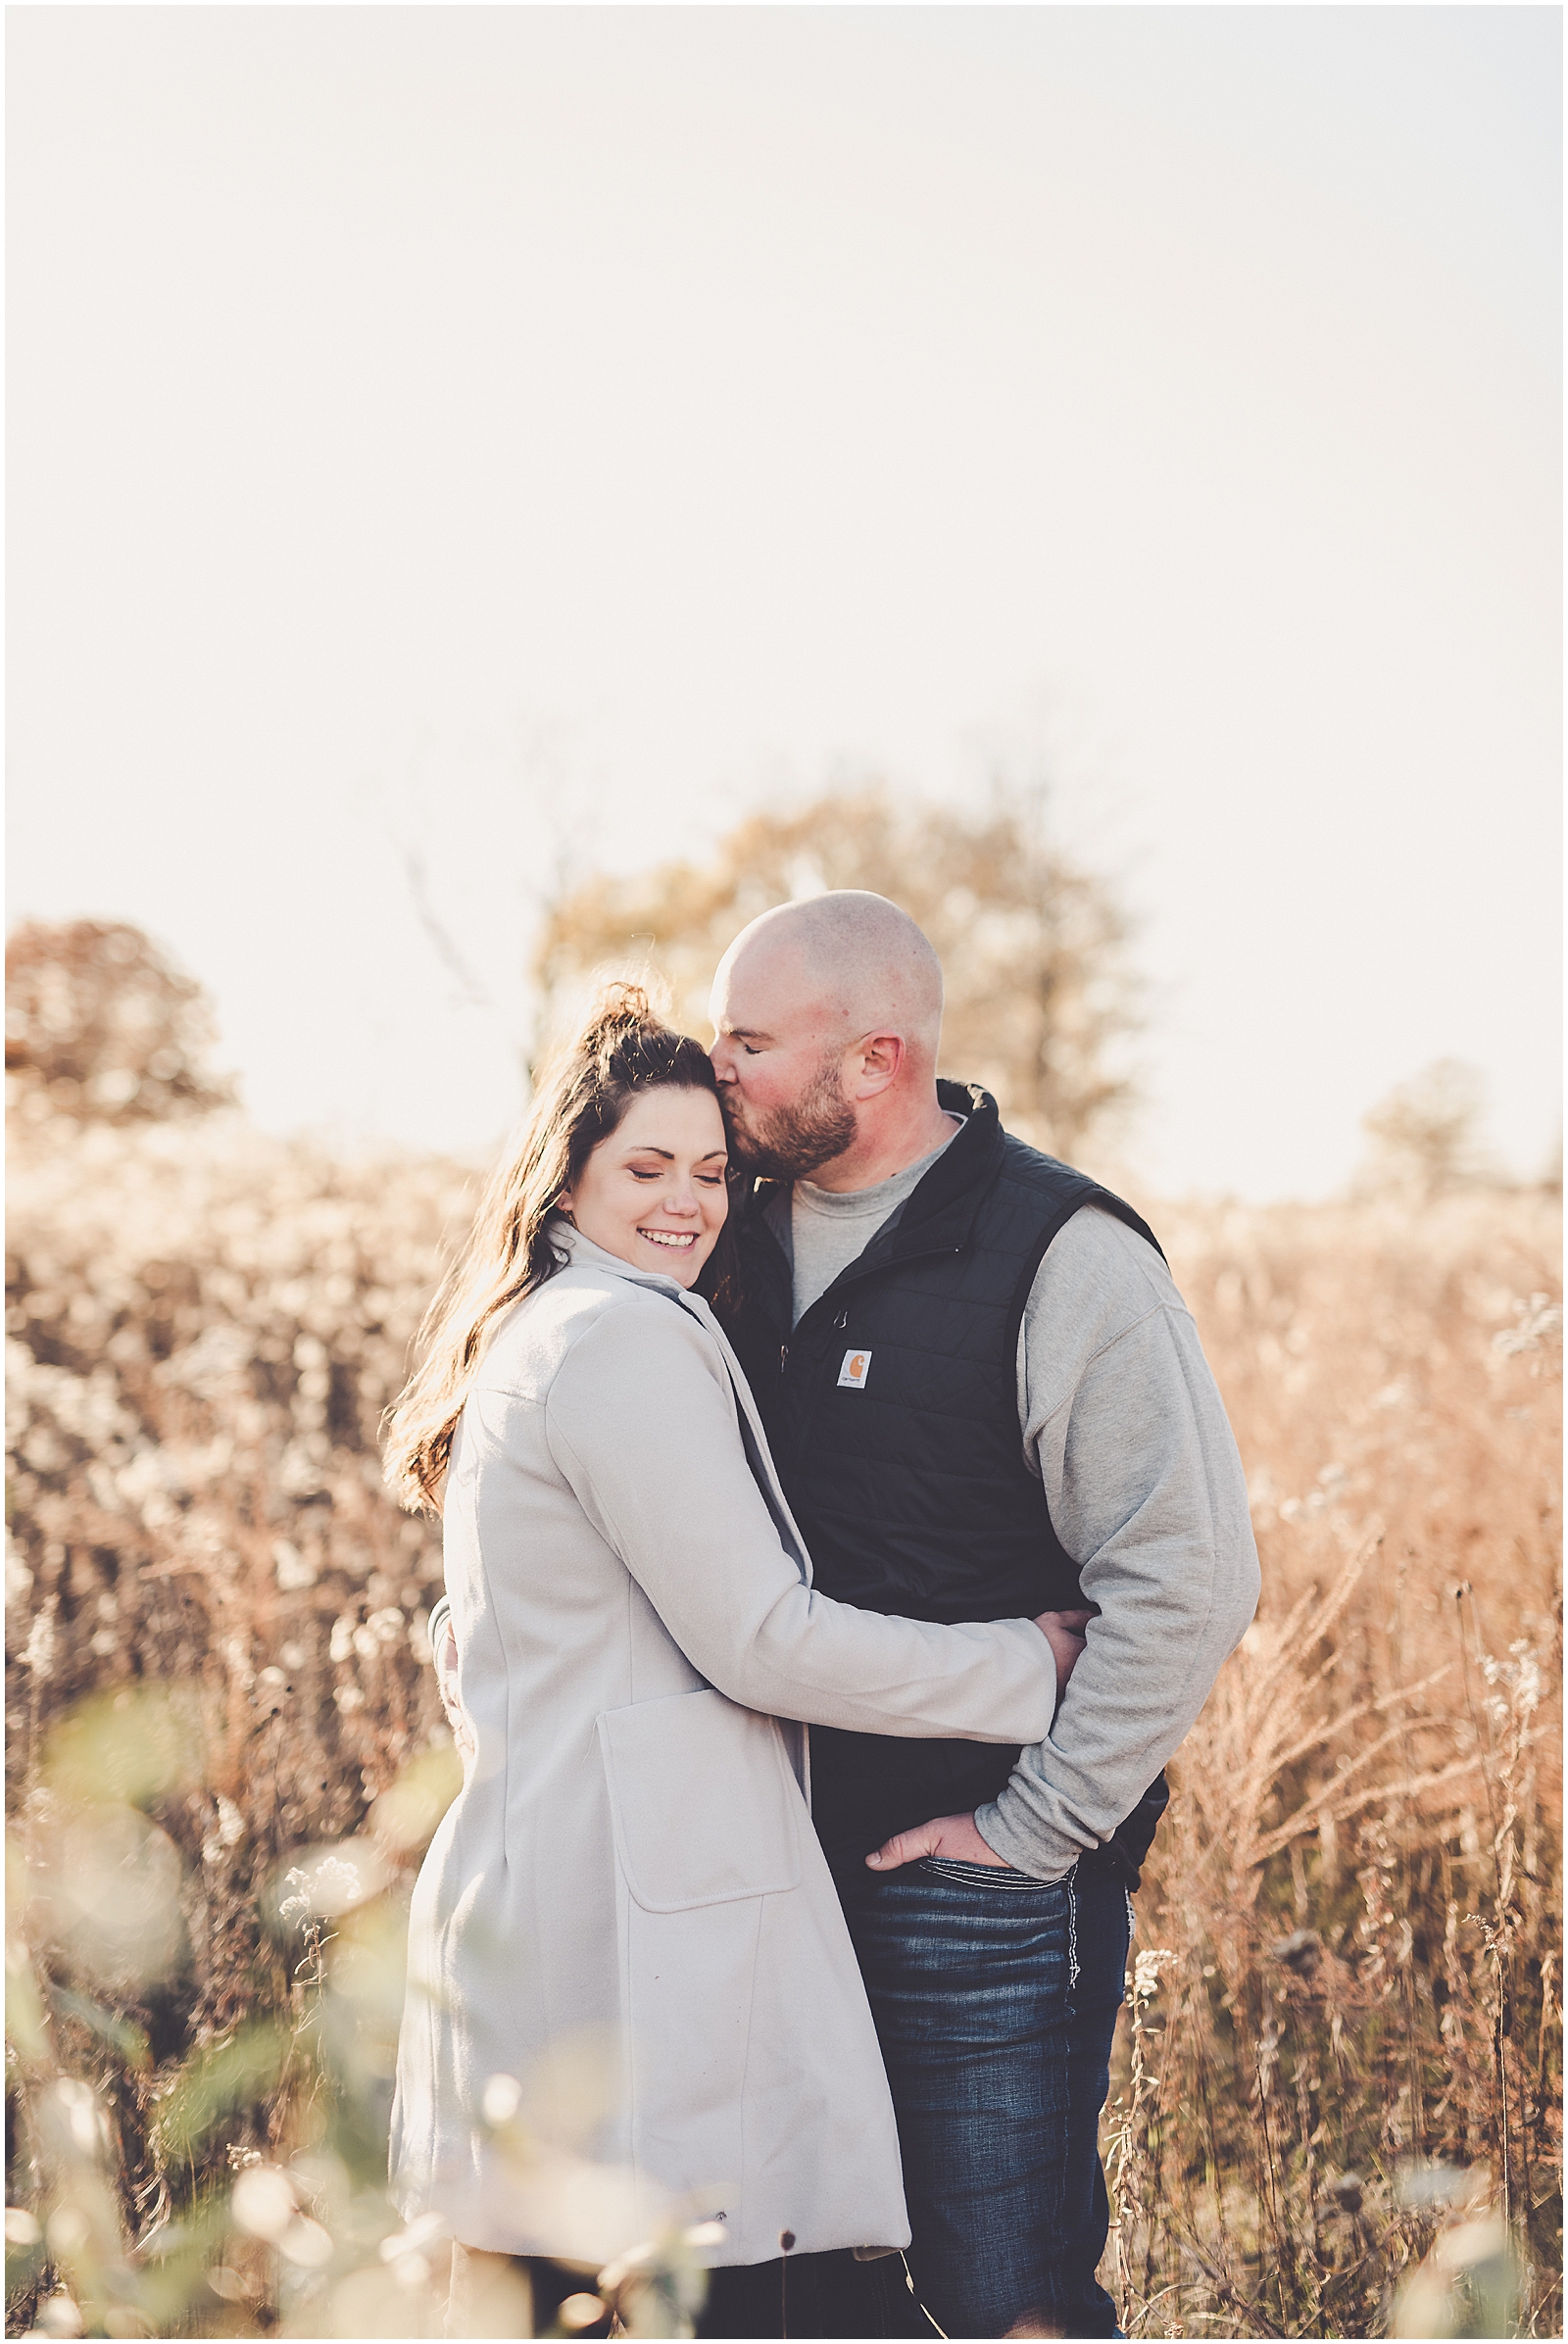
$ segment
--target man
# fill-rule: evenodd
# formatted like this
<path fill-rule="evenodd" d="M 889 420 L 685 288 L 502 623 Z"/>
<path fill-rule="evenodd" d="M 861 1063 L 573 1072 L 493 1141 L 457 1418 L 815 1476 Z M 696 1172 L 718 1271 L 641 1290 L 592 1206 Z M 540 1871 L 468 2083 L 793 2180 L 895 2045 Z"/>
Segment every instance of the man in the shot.
<path fill-rule="evenodd" d="M 1058 1610 L 1087 1636 L 1047 1742 L 1026 1751 L 812 1731 L 812 1812 L 837 1878 L 882 2042 L 900 2126 L 912 2232 L 909 2267 L 920 2302 L 949 2336 L 1116 2335 L 1113 2305 L 1093 2275 L 1106 2238 L 1107 2205 L 1097 2142 L 1139 1869 L 1166 1797 L 1161 1774 L 1253 1613 L 1259 1582 L 1240 1460 L 1197 1336 L 1151 1232 L 1125 1202 L 1004 1133 L 988 1095 L 936 1080 L 943 985 L 935 953 L 914 921 L 884 898 L 847 890 L 777 908 L 750 924 L 723 956 L 713 987 L 714 1060 L 735 1157 L 756 1179 L 740 1231 L 743 1300 L 729 1320 L 822 1592 L 871 1609 L 950 1622 Z"/>

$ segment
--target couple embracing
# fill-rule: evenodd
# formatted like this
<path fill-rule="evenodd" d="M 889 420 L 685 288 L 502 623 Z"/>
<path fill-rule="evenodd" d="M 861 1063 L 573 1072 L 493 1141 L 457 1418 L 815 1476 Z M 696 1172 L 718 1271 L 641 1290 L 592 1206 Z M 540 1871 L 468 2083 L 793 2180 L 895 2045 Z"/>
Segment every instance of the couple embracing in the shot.
<path fill-rule="evenodd" d="M 454 2326 L 496 2258 L 527 2258 L 543 2323 L 582 2271 L 664 2219 L 699 2223 L 711 2278 L 700 2335 L 1116 2335 L 1115 2308 L 1095 2277 L 1108 2220 L 1097 2140 L 1140 1868 L 1165 1799 L 1162 1772 L 1253 1612 L 1259 1582 L 1239 1457 L 1195 1330 L 1147 1225 L 1107 1191 L 1005 1133 L 986 1093 L 936 1080 L 942 972 L 919 927 L 882 897 L 840 891 L 766 912 L 735 940 L 714 979 L 712 1054 L 662 1027 L 636 987 L 612 987 L 539 1088 L 518 1150 L 496 1172 L 390 1425 L 389 1476 L 406 1502 L 442 1514 L 449 1611 L 431 1626 L 465 1753 L 465 1784 L 433 1840 L 415 1894 L 392 2153 L 400 2202 L 443 2217 L 454 2237 Z M 508 2124 L 522 2086 L 527 2136 L 572 2152 L 520 2162 Z M 563 2058 L 594 2062 L 597 2093 L 549 2088 Z"/>

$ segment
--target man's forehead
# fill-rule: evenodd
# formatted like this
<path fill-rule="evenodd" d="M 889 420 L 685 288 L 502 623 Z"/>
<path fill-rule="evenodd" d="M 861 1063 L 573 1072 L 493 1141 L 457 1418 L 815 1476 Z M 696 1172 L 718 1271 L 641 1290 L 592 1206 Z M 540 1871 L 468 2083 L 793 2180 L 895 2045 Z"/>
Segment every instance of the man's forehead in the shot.
<path fill-rule="evenodd" d="M 714 1018 L 730 1031 L 777 1033 L 783 1027 L 818 1023 L 841 1014 L 821 977 L 793 939 L 762 936 L 743 940 L 738 952 L 721 963 L 713 990 Z"/>

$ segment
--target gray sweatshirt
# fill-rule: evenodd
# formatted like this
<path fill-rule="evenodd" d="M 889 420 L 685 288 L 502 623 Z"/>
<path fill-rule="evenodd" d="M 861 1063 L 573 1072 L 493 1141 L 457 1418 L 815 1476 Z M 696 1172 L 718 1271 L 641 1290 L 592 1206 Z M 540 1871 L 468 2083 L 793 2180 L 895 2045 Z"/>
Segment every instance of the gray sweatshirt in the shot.
<path fill-rule="evenodd" d="M 1084 1849 L 1110 1835 L 1192 1728 L 1221 1665 L 1251 1621 L 1261 1585 L 1241 1459 L 1194 1323 L 1159 1254 L 1115 1216 L 1086 1205 L 1067 1222 L 1046 1253 L 1026 1305 L 1017 1353 L 1017 1393 L 1023 1463 L 1043 1483 L 1054 1531 L 1078 1566 L 1086 1601 L 1100 1607 L 1047 1740 L 1024 1750 L 1004 1792 L 975 1815 L 982 1837 L 1011 1865 L 1045 1881 L 1063 1878 Z M 799 1181 L 772 1225 L 793 1251 L 796 1320 L 906 1200 L 941 1149 L 875 1188 L 839 1195 Z"/>

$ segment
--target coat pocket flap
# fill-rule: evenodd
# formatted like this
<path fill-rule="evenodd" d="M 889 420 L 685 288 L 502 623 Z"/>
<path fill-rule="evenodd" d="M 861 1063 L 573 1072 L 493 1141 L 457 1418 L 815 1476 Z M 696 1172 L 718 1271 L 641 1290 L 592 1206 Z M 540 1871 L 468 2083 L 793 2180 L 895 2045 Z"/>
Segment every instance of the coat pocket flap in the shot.
<path fill-rule="evenodd" d="M 600 1714 L 597 1723 L 610 1792 L 617 1853 L 631 1895 L 648 1912 L 671 1912 L 794 1889 L 802 1878 L 801 1831 L 807 1813 L 775 1721 L 732 1702 L 714 1689 L 673 1695 Z"/>

